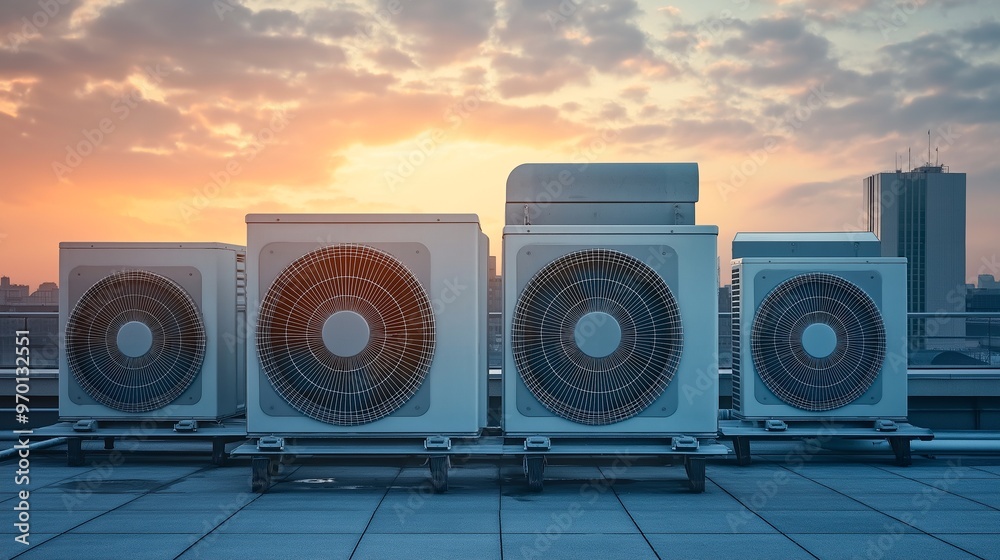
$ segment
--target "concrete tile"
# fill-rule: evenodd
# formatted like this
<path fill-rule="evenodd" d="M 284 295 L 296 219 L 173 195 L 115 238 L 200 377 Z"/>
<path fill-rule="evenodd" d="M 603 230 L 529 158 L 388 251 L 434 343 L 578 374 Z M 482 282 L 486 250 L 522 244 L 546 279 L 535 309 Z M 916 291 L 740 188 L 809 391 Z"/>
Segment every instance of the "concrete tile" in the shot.
<path fill-rule="evenodd" d="M 994 534 L 957 534 L 939 533 L 934 536 L 987 560 L 1000 560 L 1000 539 Z"/>
<path fill-rule="evenodd" d="M 399 509 L 387 509 L 381 506 L 376 512 L 368 529 L 368 533 L 498 533 L 500 528 L 498 511 L 469 511 L 453 510 L 449 512 Z"/>
<path fill-rule="evenodd" d="M 790 471 L 802 476 L 811 479 L 890 479 L 899 478 L 898 474 L 886 470 L 872 465 L 838 464 L 805 464 Z"/>
<path fill-rule="evenodd" d="M 882 513 L 871 511 L 760 511 L 759 515 L 779 531 L 786 534 L 796 533 L 817 534 L 848 534 L 852 533 L 875 534 L 887 532 L 913 532 L 914 529 Z"/>
<path fill-rule="evenodd" d="M 144 495 L 123 506 L 120 511 L 134 512 L 191 510 L 208 511 L 236 511 L 258 496 L 248 492 L 231 494 L 221 493 L 192 494 L 188 493 L 153 493 Z"/>
<path fill-rule="evenodd" d="M 448 493 L 436 494 L 429 490 L 415 491 L 410 491 L 394 488 L 387 493 L 381 504 L 381 509 L 393 511 L 404 510 L 419 512 L 490 511 L 497 512 L 500 508 L 500 498 L 497 490 L 454 491 L 449 488 Z"/>
<path fill-rule="evenodd" d="M 963 511 L 955 515 L 941 515 L 932 509 L 924 513 L 911 511 L 896 511 L 890 510 L 885 513 L 901 519 L 912 519 L 909 523 L 923 531 L 930 533 L 945 533 L 958 534 L 967 533 L 994 534 L 1000 542 L 1000 511 Z"/>
<path fill-rule="evenodd" d="M 609 489 L 593 488 L 588 488 L 581 492 L 568 492 L 550 491 L 547 487 L 541 492 L 530 492 L 525 488 L 524 492 L 505 490 L 500 499 L 500 509 L 507 511 L 530 511 L 537 508 L 558 509 L 567 509 L 575 505 L 599 509 L 614 509 L 623 507 L 614 492 Z"/>
<path fill-rule="evenodd" d="M 473 558 L 487 560 L 501 558 L 500 547 L 500 536 L 496 534 L 397 534 L 388 535 L 367 533 L 362 538 L 352 559 L 356 560 L 373 559 L 378 560 L 397 557 L 446 558 Z"/>
<path fill-rule="evenodd" d="M 137 495 L 161 489 L 175 476 L 163 473 L 162 478 L 155 478 L 148 475 L 144 478 L 127 478 L 109 479 L 93 478 L 89 479 L 81 478 L 72 479 L 49 485 L 36 491 L 38 494 L 53 493 L 72 493 L 80 495 L 103 494 L 130 494 Z"/>
<path fill-rule="evenodd" d="M 617 534 L 640 533 L 638 528 L 623 508 L 611 509 L 596 509 L 581 506 L 567 509 L 538 508 L 532 511 L 501 511 L 501 525 L 504 533 L 545 533 L 549 531 L 555 532 L 579 534 Z"/>
<path fill-rule="evenodd" d="M 221 533 L 260 533 L 265 534 L 288 533 L 312 534 L 341 533 L 361 534 L 370 521 L 368 516 L 340 512 L 324 511 L 311 511 L 304 513 L 293 511 L 274 511 L 258 510 L 250 511 L 245 509 L 235 514 L 216 530 Z"/>
<path fill-rule="evenodd" d="M 708 534 L 729 533 L 772 533 L 776 532 L 772 527 L 760 519 L 758 515 L 743 507 L 726 510 L 707 511 L 695 510 L 682 511 L 672 510 L 661 511 L 639 510 L 630 510 L 630 514 L 644 534 L 661 533 L 704 533 Z"/>
<path fill-rule="evenodd" d="M 160 534 L 164 533 L 201 534 L 209 532 L 228 517 L 233 512 L 190 510 L 181 509 L 169 511 L 116 511 L 108 512 L 74 529 L 72 533 L 105 534 Z"/>
<path fill-rule="evenodd" d="M 682 558 L 688 560 L 704 559 L 711 560 L 722 558 L 738 558 L 742 560 L 813 560 L 813 557 L 788 538 L 779 534 L 648 534 L 647 538 L 661 558 Z"/>
<path fill-rule="evenodd" d="M 58 536 L 57 534 L 43 534 L 32 532 L 31 531 L 28 536 L 28 544 L 25 545 L 13 540 L 13 536 L 10 537 L 10 545 L 4 544 L 8 551 L 8 557 L 12 557 L 17 554 L 20 554 L 49 540 Z M 4 539 L 8 538 L 5 534 Z"/>
<path fill-rule="evenodd" d="M 562 534 L 556 533 L 549 535 L 544 533 L 520 534 L 504 532 L 503 539 L 504 558 L 535 558 L 547 560 L 577 560 L 583 558 L 600 558 L 604 560 L 634 560 L 655 559 L 656 555 L 642 536 L 638 534 L 616 535 L 611 539 L 606 535 L 596 534 Z"/>
<path fill-rule="evenodd" d="M 29 498 L 30 507 L 32 511 L 54 512 L 91 511 L 106 511 L 120 506 L 136 498 L 137 494 L 93 494 L 62 492 L 53 492 L 39 493 L 32 491 Z M 15 501 L 6 501 L 0 507 L 6 510 L 14 507 Z"/>
<path fill-rule="evenodd" d="M 995 509 L 1000 509 L 1000 492 L 964 492 L 955 490 L 951 492 L 957 495 L 965 498 L 969 500 L 984 504 Z"/>
<path fill-rule="evenodd" d="M 748 508 L 755 511 L 811 511 L 816 510 L 839 511 L 870 511 L 869 507 L 853 499 L 833 493 L 812 494 L 804 493 L 786 492 L 769 497 L 764 493 L 758 493 L 737 495 L 743 505 Z"/>
<path fill-rule="evenodd" d="M 916 494 L 880 494 L 876 493 L 855 496 L 856 499 L 880 511 L 892 510 L 921 511 L 925 510 L 938 512 L 959 511 L 991 511 L 990 507 L 962 497 L 938 492 L 929 492 Z"/>
<path fill-rule="evenodd" d="M 75 511 L 71 512 L 59 511 L 36 511 L 31 513 L 29 520 L 30 528 L 32 533 L 47 534 L 60 534 L 86 522 L 103 513 L 99 511 Z M 9 535 L 16 535 L 20 532 L 13 526 L 14 511 L 4 512 L 4 522 L 0 524 L 0 534 L 5 541 Z"/>
<path fill-rule="evenodd" d="M 140 558 L 151 560 L 171 560 L 180 554 L 197 540 L 196 535 L 172 534 L 155 535 L 145 534 L 119 534 L 110 539 L 107 535 L 91 534 L 64 534 L 49 540 L 19 556 L 19 560 L 38 560 L 93 558 Z"/>
<path fill-rule="evenodd" d="M 293 482 L 305 480 L 327 480 L 332 485 L 339 487 L 350 487 L 367 488 L 375 486 L 382 487 L 392 482 L 400 472 L 400 467 L 375 466 L 367 467 L 336 465 L 314 465 L 310 464 L 298 467 L 293 471 L 289 471 L 288 482 Z"/>
<path fill-rule="evenodd" d="M 336 559 L 349 559 L 362 535 L 359 534 L 234 534 L 212 533 L 203 537 L 189 550 L 181 556 L 178 560 L 245 560 L 249 558 L 265 558 L 269 560 L 300 560 L 321 552 L 323 558 Z"/>
<path fill-rule="evenodd" d="M 640 489 L 630 489 L 630 492 L 619 492 L 621 503 L 629 510 L 655 510 L 687 511 L 693 509 L 706 510 L 731 510 L 744 507 L 740 502 L 728 494 L 719 489 L 701 494 L 685 493 L 666 494 Z"/>
<path fill-rule="evenodd" d="M 841 534 L 834 538 L 827 534 L 793 534 L 787 535 L 816 556 L 825 560 L 868 558 L 890 559 L 933 558 L 937 560 L 951 560 L 974 559 L 975 557 L 931 536 L 917 533 L 883 533 L 881 534 Z"/>
<path fill-rule="evenodd" d="M 988 477 L 1000 477 L 1000 465 L 991 465 L 988 464 L 984 465 L 974 465 L 973 468 L 981 472 Z"/>
<path fill-rule="evenodd" d="M 919 479 L 929 485 L 947 489 L 948 492 L 956 493 L 965 495 L 979 493 L 994 493 L 1000 491 L 1000 479 L 982 479 L 962 478 L 958 479 L 942 474 L 942 477 Z"/>
<path fill-rule="evenodd" d="M 904 479 L 898 477 L 891 479 L 866 480 L 862 479 L 817 479 L 816 482 L 848 495 L 864 495 L 876 492 L 880 494 L 906 494 L 913 495 L 933 488 L 926 483 Z"/>
<path fill-rule="evenodd" d="M 174 493 L 199 494 L 235 494 L 251 492 L 249 474 L 245 473 L 241 476 L 233 477 L 204 478 L 200 477 L 181 480 L 159 491 Z"/>
<path fill-rule="evenodd" d="M 288 489 L 287 487 L 279 486 L 258 497 L 246 505 L 245 509 L 249 511 L 264 510 L 306 511 L 311 510 L 366 512 L 370 514 L 375 511 L 385 494 L 384 490 L 372 489 L 347 490 L 333 489 Z"/>
<path fill-rule="evenodd" d="M 199 467 L 193 466 L 143 465 L 121 464 L 116 464 L 110 463 L 97 468 L 90 468 L 85 472 L 81 472 L 77 469 L 73 468 L 74 475 L 66 481 L 79 480 L 99 480 L 104 481 L 148 479 L 162 483 L 181 477 L 189 476 L 196 472 L 205 470 L 203 465 Z"/>

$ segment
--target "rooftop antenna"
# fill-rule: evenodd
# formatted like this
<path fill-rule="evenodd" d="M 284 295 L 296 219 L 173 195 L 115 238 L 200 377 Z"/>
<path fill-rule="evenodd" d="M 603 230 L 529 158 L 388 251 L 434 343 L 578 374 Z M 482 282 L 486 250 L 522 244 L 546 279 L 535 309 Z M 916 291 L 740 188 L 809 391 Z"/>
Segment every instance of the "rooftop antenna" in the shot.
<path fill-rule="evenodd" d="M 912 154 L 911 149 L 912 148 L 908 147 L 908 170 L 912 172 Z"/>
<path fill-rule="evenodd" d="M 935 147 L 935 166 L 940 166 L 939 163 L 939 156 L 938 147 Z"/>
<path fill-rule="evenodd" d="M 931 144 L 931 131 L 929 128 L 927 132 L 928 142 L 928 152 L 927 165 L 930 166 Z"/>

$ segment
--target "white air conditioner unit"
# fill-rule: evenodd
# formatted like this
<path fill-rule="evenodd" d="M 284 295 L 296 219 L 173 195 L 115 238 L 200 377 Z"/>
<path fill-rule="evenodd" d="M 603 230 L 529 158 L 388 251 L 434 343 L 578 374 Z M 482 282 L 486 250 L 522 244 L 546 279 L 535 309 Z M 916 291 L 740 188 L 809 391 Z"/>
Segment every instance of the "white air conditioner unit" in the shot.
<path fill-rule="evenodd" d="M 906 259 L 880 256 L 876 238 L 863 234 L 739 234 L 734 243 L 734 254 L 756 254 L 732 260 L 733 373 L 733 412 L 737 419 L 844 420 L 906 419 L 907 406 Z"/>
<path fill-rule="evenodd" d="M 718 397 L 717 343 L 718 337 L 717 226 L 683 225 L 508 225 L 504 230 L 503 270 L 505 316 L 504 431 L 509 436 L 664 436 L 674 434 L 713 436 L 717 431 Z"/>
<path fill-rule="evenodd" d="M 60 331 L 65 337 L 60 349 L 59 408 L 62 420 L 98 419 L 111 420 L 165 420 L 180 419 L 213 420 L 242 414 L 245 404 L 245 248 L 214 243 L 60 243 Z"/>
<path fill-rule="evenodd" d="M 257 308 L 249 333 L 247 422 L 250 435 L 355 436 L 476 435 L 486 423 L 486 279 L 488 242 L 475 215 L 320 215 L 248 215 L 248 293 Z"/>

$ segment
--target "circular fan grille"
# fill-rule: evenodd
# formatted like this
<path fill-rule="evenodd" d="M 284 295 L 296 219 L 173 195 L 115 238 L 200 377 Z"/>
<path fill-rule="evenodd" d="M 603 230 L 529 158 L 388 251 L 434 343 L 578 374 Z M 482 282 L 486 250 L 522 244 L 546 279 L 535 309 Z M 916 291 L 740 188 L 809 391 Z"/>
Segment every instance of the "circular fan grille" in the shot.
<path fill-rule="evenodd" d="M 257 349 L 264 372 L 278 393 L 297 410 L 314 419 L 337 425 L 358 425 L 383 418 L 399 408 L 417 392 L 429 371 L 435 343 L 435 324 L 430 302 L 424 290 L 411 272 L 391 255 L 366 246 L 346 244 L 318 249 L 294 261 L 277 277 L 263 301 L 257 326 Z"/>
<path fill-rule="evenodd" d="M 765 298 L 756 313 L 751 332 L 751 349 L 754 365 L 765 386 L 787 404 L 809 411 L 825 411 L 841 407 L 857 399 L 871 386 L 880 371 L 885 355 L 886 343 L 884 323 L 876 305 L 866 293 L 853 284 L 837 276 L 821 273 L 811 273 L 796 276 L 782 283 Z"/>
<path fill-rule="evenodd" d="M 665 282 L 649 267 L 637 259 L 620 252 L 600 248 L 570 253 L 546 265 L 530 280 L 520 296 L 512 320 L 512 351 L 520 376 L 533 395 L 552 412 L 574 422 L 590 425 L 605 425 L 621 421 L 638 414 L 658 398 L 676 373 L 682 349 L 682 328 L 676 300 Z"/>
<path fill-rule="evenodd" d="M 196 304 L 182 288 L 168 278 L 145 271 L 124 271 L 107 276 L 90 287 L 77 302 L 68 319 L 65 336 L 66 354 L 70 373 L 85 392 L 102 405 L 122 412 L 147 412 L 161 408 L 176 399 L 195 379 L 202 367 L 206 342 L 205 328 Z"/>

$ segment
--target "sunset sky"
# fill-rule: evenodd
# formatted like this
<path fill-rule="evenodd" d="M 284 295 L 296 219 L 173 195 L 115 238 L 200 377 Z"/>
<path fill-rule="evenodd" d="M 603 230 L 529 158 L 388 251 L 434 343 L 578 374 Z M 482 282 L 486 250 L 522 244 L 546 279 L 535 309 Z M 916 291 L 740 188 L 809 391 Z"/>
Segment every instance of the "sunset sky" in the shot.
<path fill-rule="evenodd" d="M 694 161 L 700 163 L 701 191 L 697 222 L 720 225 L 720 256 L 726 262 L 734 232 L 863 229 L 861 183 L 865 175 L 894 168 L 894 155 L 911 149 L 914 166 L 927 158 L 927 130 L 943 164 L 968 175 L 968 275 L 1000 272 L 1000 5 L 994 1 L 768 1 L 407 0 L 346 2 L 202 0 L 4 0 L 0 6 L 0 272 L 31 286 L 58 278 L 58 241 L 218 241 L 245 244 L 245 214 L 252 212 L 473 212 L 479 215 L 495 255 L 500 252 L 505 179 L 520 162 Z"/>

